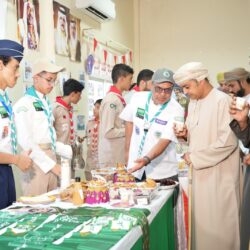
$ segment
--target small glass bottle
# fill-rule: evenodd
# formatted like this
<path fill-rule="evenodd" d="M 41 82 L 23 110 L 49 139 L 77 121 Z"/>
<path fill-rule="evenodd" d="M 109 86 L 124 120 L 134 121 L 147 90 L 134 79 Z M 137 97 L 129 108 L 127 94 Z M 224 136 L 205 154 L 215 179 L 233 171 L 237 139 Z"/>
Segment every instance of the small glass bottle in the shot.
<path fill-rule="evenodd" d="M 83 190 L 81 185 L 80 178 L 81 177 L 75 177 L 74 189 L 73 194 L 72 200 L 74 205 L 79 205 L 83 204 L 84 200 Z"/>

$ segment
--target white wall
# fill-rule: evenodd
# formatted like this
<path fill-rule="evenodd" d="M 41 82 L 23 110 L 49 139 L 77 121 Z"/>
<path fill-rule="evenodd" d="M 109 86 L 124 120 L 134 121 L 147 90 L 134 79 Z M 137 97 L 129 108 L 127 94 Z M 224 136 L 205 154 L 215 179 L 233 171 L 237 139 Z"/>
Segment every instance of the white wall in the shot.
<path fill-rule="evenodd" d="M 115 20 L 104 23 L 101 24 L 83 14 L 83 12 L 75 8 L 75 0 L 56 0 L 70 9 L 70 13 L 81 19 L 81 29 L 87 29 L 99 40 L 105 44 L 106 42 L 113 41 L 133 50 L 134 37 L 133 18 L 133 0 L 118 0 L 114 1 L 116 4 L 117 17 Z M 79 79 L 79 75 L 80 71 L 85 71 L 85 60 L 87 56 L 86 42 L 83 42 L 82 47 L 82 62 L 71 62 L 68 57 L 59 56 L 54 54 L 54 42 L 53 37 L 54 32 L 52 0 L 39 0 L 40 8 L 40 28 L 41 32 L 40 37 L 41 42 L 40 51 L 33 51 L 26 49 L 25 52 L 25 61 L 33 62 L 39 57 L 44 56 L 48 56 L 53 59 L 54 58 L 57 64 L 65 67 L 67 72 L 70 72 L 72 78 Z M 13 1 L 8 1 L 8 5 L 6 25 L 6 38 L 9 39 L 17 40 L 17 29 L 16 6 Z M 23 76 L 21 75 L 14 89 L 9 90 L 10 96 L 14 103 L 22 96 L 24 91 L 23 82 Z M 87 116 L 87 88 L 83 92 L 81 101 L 77 105 L 78 114 L 82 114 Z M 16 181 L 17 193 L 17 197 L 21 194 L 20 190 L 19 171 L 14 167 L 14 172 Z M 57 86 L 50 96 L 52 101 L 59 92 L 59 88 Z M 21 64 L 21 72 L 23 69 L 23 64 Z M 80 135 L 86 134 L 83 131 Z"/>
<path fill-rule="evenodd" d="M 135 6 L 134 10 L 135 16 L 135 36 L 136 66 L 138 70 L 145 67 L 156 69 L 160 67 L 168 67 L 175 70 L 183 64 L 190 61 L 201 61 L 208 67 L 212 81 L 216 84 L 215 77 L 217 72 L 229 70 L 235 67 L 245 67 L 249 70 L 250 40 L 249 18 L 250 14 L 250 0 L 187 0 L 135 0 Z"/>

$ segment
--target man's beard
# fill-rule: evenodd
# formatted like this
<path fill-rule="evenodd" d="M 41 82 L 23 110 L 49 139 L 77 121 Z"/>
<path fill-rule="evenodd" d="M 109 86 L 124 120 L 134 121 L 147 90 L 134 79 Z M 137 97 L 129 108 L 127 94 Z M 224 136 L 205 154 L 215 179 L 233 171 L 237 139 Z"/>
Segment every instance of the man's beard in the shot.
<path fill-rule="evenodd" d="M 245 91 L 241 86 L 241 88 L 238 92 L 237 90 L 236 96 L 239 97 L 244 97 L 245 95 Z"/>

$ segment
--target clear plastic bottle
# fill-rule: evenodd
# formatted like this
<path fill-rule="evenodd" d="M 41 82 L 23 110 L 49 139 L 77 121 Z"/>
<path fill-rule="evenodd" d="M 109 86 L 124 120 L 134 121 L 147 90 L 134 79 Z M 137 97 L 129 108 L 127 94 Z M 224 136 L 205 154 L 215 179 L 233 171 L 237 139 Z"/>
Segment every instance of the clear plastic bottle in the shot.
<path fill-rule="evenodd" d="M 80 178 L 81 177 L 75 177 L 74 189 L 73 194 L 72 201 L 73 199 L 73 204 L 75 205 L 79 205 L 83 204 L 84 200 L 83 190 L 81 185 Z"/>
<path fill-rule="evenodd" d="M 61 189 L 65 189 L 69 186 L 70 186 L 71 173 L 70 160 L 66 158 L 62 157 L 61 158 L 61 183 L 60 185 Z"/>

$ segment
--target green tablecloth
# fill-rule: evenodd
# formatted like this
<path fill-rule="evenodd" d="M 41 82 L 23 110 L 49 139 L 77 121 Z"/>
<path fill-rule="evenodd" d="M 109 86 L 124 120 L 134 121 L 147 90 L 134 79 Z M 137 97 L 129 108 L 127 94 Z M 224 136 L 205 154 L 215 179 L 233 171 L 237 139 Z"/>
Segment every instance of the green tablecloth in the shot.
<path fill-rule="evenodd" d="M 97 234 L 93 234 L 81 235 L 78 230 L 62 241 L 59 245 L 52 244 L 54 242 L 83 223 L 96 218 L 105 218 L 106 222 L 110 218 L 117 219 L 123 215 L 128 219 L 133 218 L 137 220 L 137 224 L 143 228 L 144 236 L 148 235 L 148 229 L 147 216 L 151 213 L 146 209 L 133 208 L 129 210 L 115 209 L 108 209 L 100 207 L 80 207 L 82 208 L 70 209 L 65 209 L 55 208 L 56 213 L 52 214 L 44 213 L 12 213 L 4 211 L 0 211 L 0 249 L 20 249 L 24 248 L 29 249 L 35 249 L 60 250 L 73 249 L 96 250 L 103 249 L 108 250 L 127 234 L 127 230 L 119 230 L 112 231 L 110 228 L 110 222 Z M 12 228 L 6 228 L 6 226 L 10 226 Z M 149 237 L 145 237 L 144 241 L 145 241 Z M 53 217 L 53 220 L 52 220 L 48 217 Z M 143 249 L 148 249 L 148 243 L 146 248 Z"/>
<path fill-rule="evenodd" d="M 159 212 L 150 225 L 150 250 L 174 250 L 175 248 L 174 237 L 174 219 L 173 200 L 173 196 L 171 196 Z M 140 237 L 140 238 L 133 247 L 132 250 L 142 250 L 142 237 Z"/>
<path fill-rule="evenodd" d="M 174 227 L 173 204 L 173 197 L 171 194 L 165 195 L 159 195 L 160 199 L 156 199 L 156 203 L 153 203 L 156 209 L 153 209 L 151 215 L 147 209 L 134 208 L 129 211 L 116 210 L 97 207 L 85 207 L 74 209 L 65 209 L 57 207 L 49 207 L 50 213 L 55 214 L 58 216 L 52 221 L 44 225 L 37 230 L 33 230 L 48 218 L 49 214 L 46 213 L 28 214 L 25 206 L 20 208 L 26 212 L 19 214 L 10 214 L 9 211 L 0 211 L 0 229 L 17 222 L 16 228 L 26 228 L 28 232 L 14 235 L 11 228 L 0 234 L 0 249 L 20 249 L 17 247 L 29 247 L 25 249 L 45 249 L 52 250 L 56 249 L 60 250 L 73 249 L 83 250 L 104 249 L 109 249 L 113 246 L 115 250 L 137 249 L 143 250 L 143 242 L 146 243 L 149 238 L 149 250 L 155 250 L 166 249 L 170 250 L 174 249 Z M 58 239 L 67 232 L 71 231 L 78 225 L 94 216 L 111 215 L 117 218 L 120 212 L 140 218 L 145 218 L 139 225 L 143 227 L 144 236 L 150 237 L 140 237 L 141 233 L 140 229 L 136 229 L 138 234 L 136 236 L 130 231 L 121 230 L 114 232 L 107 228 L 105 228 L 97 235 L 82 236 L 75 232 L 70 238 L 65 239 L 63 243 L 58 246 L 51 244 L 53 241 Z M 125 246 L 128 242 L 126 237 L 131 233 L 135 236 L 132 244 Z M 150 226 L 143 226 L 146 216 L 152 217 Z M 41 211 L 40 208 L 32 208 L 32 210 L 37 210 Z M 144 244 L 144 249 L 148 248 Z M 18 208 L 15 206 L 14 210 Z"/>

